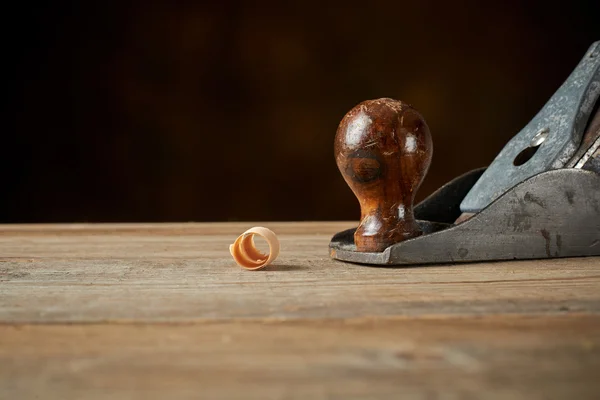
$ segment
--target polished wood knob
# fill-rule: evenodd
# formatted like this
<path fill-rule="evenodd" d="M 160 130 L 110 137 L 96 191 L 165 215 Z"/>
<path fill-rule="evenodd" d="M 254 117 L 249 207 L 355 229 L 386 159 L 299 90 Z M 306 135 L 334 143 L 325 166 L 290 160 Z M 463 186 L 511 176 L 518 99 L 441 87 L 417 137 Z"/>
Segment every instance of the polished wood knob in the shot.
<path fill-rule="evenodd" d="M 341 121 L 336 134 L 334 149 L 336 162 L 345 180 L 359 201 L 361 209 L 361 222 L 354 236 L 357 251 L 368 252 L 380 252 L 393 244 L 422 234 L 413 215 L 413 203 L 416 192 L 425 177 L 431 161 L 433 146 L 428 126 L 422 116 L 408 104 L 387 98 L 362 102 L 348 112 Z"/>

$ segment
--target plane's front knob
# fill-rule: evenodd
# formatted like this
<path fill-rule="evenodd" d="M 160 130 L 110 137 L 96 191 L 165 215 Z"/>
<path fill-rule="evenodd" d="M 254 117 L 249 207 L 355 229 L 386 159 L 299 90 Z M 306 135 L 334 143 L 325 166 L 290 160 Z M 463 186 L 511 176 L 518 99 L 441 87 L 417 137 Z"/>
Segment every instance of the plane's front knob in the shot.
<path fill-rule="evenodd" d="M 428 126 L 422 116 L 408 104 L 387 98 L 362 102 L 348 112 L 341 121 L 336 134 L 334 150 L 337 164 L 345 180 L 359 201 L 361 209 L 361 222 L 354 236 L 357 251 L 368 252 L 380 252 L 393 244 L 422 234 L 413 216 L 413 203 L 416 192 L 426 174 L 430 164 L 433 150 L 431 137 Z"/>

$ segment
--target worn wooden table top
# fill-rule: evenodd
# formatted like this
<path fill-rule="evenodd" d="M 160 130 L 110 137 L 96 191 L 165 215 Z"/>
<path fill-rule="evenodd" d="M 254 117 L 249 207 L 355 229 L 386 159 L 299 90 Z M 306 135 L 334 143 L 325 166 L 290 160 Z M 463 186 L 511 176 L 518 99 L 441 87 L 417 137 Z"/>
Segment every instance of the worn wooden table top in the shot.
<path fill-rule="evenodd" d="M 279 260 L 265 271 L 244 271 L 232 263 L 227 246 L 252 223 L 213 224 L 0 226 L 0 399 L 158 399 L 175 398 L 304 399 L 413 398 L 600 399 L 600 258 L 589 258 L 451 265 L 414 268 L 372 268 L 330 261 L 326 244 L 334 232 L 353 226 L 349 223 L 264 223 L 280 236 L 282 249 Z"/>

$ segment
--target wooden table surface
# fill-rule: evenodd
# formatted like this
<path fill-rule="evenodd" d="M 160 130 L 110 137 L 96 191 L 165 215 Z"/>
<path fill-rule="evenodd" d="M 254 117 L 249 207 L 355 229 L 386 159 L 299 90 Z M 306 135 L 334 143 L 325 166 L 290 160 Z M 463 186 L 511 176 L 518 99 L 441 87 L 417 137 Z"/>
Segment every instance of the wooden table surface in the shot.
<path fill-rule="evenodd" d="M 98 225 L 0 225 L 0 399 L 173 399 L 177 398 L 312 399 L 416 398 L 421 399 L 600 399 L 600 258 L 588 258 L 450 265 L 410 268 L 373 268 L 329 260 L 327 245 L 332 234 L 354 224 L 338 223 L 264 223 L 280 236 L 282 248 L 279 259 L 265 271 L 244 271 L 232 263 L 227 246 L 252 223 Z"/>

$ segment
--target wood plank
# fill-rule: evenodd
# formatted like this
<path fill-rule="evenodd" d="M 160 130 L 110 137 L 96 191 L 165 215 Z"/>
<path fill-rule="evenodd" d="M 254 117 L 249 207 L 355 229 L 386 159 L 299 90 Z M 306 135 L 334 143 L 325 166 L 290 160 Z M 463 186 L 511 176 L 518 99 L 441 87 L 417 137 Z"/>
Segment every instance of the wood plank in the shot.
<path fill-rule="evenodd" d="M 65 399 L 69 398 L 104 399 L 226 398 L 237 399 L 356 399 L 411 398 L 471 399 L 597 399 L 600 392 L 600 316 L 548 316 L 542 317 L 491 316 L 478 318 L 388 318 L 372 319 L 269 322 L 213 322 L 189 324 L 150 324 L 0 325 L 0 399 Z"/>
<path fill-rule="evenodd" d="M 570 312 L 600 313 L 600 258 L 591 258 L 489 263 L 413 268 L 373 268 L 337 262 L 328 257 L 327 246 L 330 234 L 352 223 L 285 223 L 269 224 L 279 234 L 283 245 L 280 259 L 270 269 L 253 272 L 242 270 L 234 264 L 227 250 L 228 246 L 249 224 L 222 224 L 120 225 L 64 226 L 15 226 L 0 231 L 0 321 L 39 322 L 90 322 L 124 320 L 153 321 L 194 321 L 208 319 L 259 318 L 349 318 L 366 316 L 421 315 L 481 315 L 491 313 L 518 313 L 551 314 Z"/>
<path fill-rule="evenodd" d="M 341 398 L 455 398 L 593 399 L 600 391 L 600 257 L 588 258 L 448 265 L 413 268 L 375 268 L 336 262 L 328 257 L 327 244 L 332 234 L 354 224 L 344 223 L 278 223 L 266 224 L 278 233 L 282 243 L 281 259 L 264 271 L 245 271 L 233 264 L 227 246 L 252 223 L 182 224 L 26 225 L 0 226 L 0 398 L 35 399 L 94 398 L 133 399 L 194 398 Z"/>

